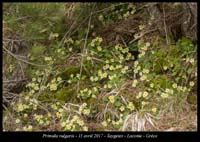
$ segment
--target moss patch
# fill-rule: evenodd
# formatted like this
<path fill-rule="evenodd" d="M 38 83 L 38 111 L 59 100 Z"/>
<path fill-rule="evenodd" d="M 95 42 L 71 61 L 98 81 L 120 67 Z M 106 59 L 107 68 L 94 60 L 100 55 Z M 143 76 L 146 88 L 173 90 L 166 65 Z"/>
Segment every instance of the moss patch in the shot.
<path fill-rule="evenodd" d="M 65 69 L 63 70 L 65 71 L 63 71 L 56 76 L 56 77 L 60 76 L 63 80 L 68 80 L 69 79 L 71 74 L 74 74 L 75 75 L 80 73 L 80 67 L 76 66 L 70 66 Z M 87 70 L 84 68 L 83 67 L 82 74 L 82 75 L 86 75 L 89 76 L 89 72 L 87 71 L 88 69 Z"/>
<path fill-rule="evenodd" d="M 195 95 L 188 95 L 187 99 L 188 103 L 195 105 L 197 104 L 197 96 Z"/>
<path fill-rule="evenodd" d="M 77 89 L 77 83 L 73 83 L 75 84 L 71 84 L 66 87 L 65 87 L 56 93 L 54 95 L 57 100 L 59 100 L 67 102 L 71 101 L 70 102 L 76 103 L 78 102 L 77 95 L 78 94 Z M 88 81 L 80 81 L 79 87 L 80 85 L 80 90 L 85 88 L 89 86 L 90 85 Z"/>

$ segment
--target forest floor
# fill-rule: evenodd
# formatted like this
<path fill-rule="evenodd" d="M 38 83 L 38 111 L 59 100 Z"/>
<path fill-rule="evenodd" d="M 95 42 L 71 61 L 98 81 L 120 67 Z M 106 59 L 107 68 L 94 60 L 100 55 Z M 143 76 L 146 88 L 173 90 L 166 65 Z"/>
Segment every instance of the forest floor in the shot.
<path fill-rule="evenodd" d="M 3 109 L 3 127 L 4 131 L 197 131 L 197 45 L 196 41 L 180 33 L 180 23 L 173 22 L 177 17 L 184 16 L 184 9 L 180 3 L 173 3 L 161 4 L 161 19 L 153 16 L 148 10 L 154 3 L 66 3 L 3 3 Z"/>

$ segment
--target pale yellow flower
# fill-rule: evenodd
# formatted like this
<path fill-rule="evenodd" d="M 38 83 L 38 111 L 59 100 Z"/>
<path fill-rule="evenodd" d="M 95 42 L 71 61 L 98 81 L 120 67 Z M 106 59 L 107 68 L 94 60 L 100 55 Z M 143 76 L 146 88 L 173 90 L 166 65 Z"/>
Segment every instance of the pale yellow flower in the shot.
<path fill-rule="evenodd" d="M 61 127 L 64 127 L 68 124 L 66 122 L 62 122 L 61 125 Z"/>
<path fill-rule="evenodd" d="M 109 89 L 113 87 L 111 86 L 113 85 L 109 84 L 107 86 Z"/>
<path fill-rule="evenodd" d="M 44 60 L 47 61 L 51 61 L 53 59 L 50 57 L 45 57 Z"/>
<path fill-rule="evenodd" d="M 138 67 L 136 66 L 140 63 L 137 61 L 134 62 L 134 67 Z"/>
<path fill-rule="evenodd" d="M 172 86 L 173 88 L 177 88 L 177 84 L 175 82 Z"/>
<path fill-rule="evenodd" d="M 84 126 L 83 129 L 83 131 L 88 131 L 88 127 Z"/>
<path fill-rule="evenodd" d="M 28 131 L 27 127 L 25 125 L 23 128 L 24 131 Z"/>
<path fill-rule="evenodd" d="M 65 129 L 70 130 L 71 130 L 72 126 L 71 128 L 71 124 L 70 126 L 69 124 L 65 126 Z"/>
<path fill-rule="evenodd" d="M 92 59 L 90 58 L 92 57 L 88 56 L 86 58 L 88 61 Z"/>
<path fill-rule="evenodd" d="M 27 129 L 27 130 L 31 131 L 33 127 L 31 126 L 33 125 L 29 125 Z"/>
<path fill-rule="evenodd" d="M 141 105 L 142 103 L 142 107 L 143 106 L 147 104 L 145 101 L 142 101 Z"/>
<path fill-rule="evenodd" d="M 192 88 L 195 84 L 193 81 L 190 81 L 189 84 Z"/>
<path fill-rule="evenodd" d="M 136 75 L 138 72 L 138 70 L 135 69 L 134 72 Z"/>
<path fill-rule="evenodd" d="M 100 46 L 98 46 L 97 49 L 98 51 L 102 51 L 102 47 Z"/>
<path fill-rule="evenodd" d="M 63 51 L 60 53 L 63 55 L 66 53 Z"/>
<path fill-rule="evenodd" d="M 109 78 L 111 81 L 113 78 L 113 76 L 109 75 L 108 79 Z"/>
<path fill-rule="evenodd" d="M 147 76 L 146 75 L 142 75 L 140 78 L 141 81 L 143 81 L 147 79 Z"/>
<path fill-rule="evenodd" d="M 129 102 L 127 108 L 131 110 L 131 111 L 135 109 L 135 108 L 132 102 Z"/>
<path fill-rule="evenodd" d="M 118 122 L 121 123 L 123 123 L 123 121 L 121 117 Z"/>
<path fill-rule="evenodd" d="M 57 52 L 59 53 L 63 50 L 60 49 L 58 49 Z"/>
<path fill-rule="evenodd" d="M 128 53 L 127 56 L 128 59 L 132 57 L 131 53 Z"/>
<path fill-rule="evenodd" d="M 90 44 L 93 48 L 95 46 L 94 42 L 91 42 Z"/>
<path fill-rule="evenodd" d="M 24 108 L 22 104 L 19 104 L 18 106 L 18 110 L 19 112 L 24 110 Z"/>
<path fill-rule="evenodd" d="M 143 71 L 143 73 L 147 73 L 148 75 L 149 71 L 148 69 L 143 69 L 142 73 Z"/>
<path fill-rule="evenodd" d="M 90 78 L 91 81 L 94 81 L 94 79 L 92 75 Z"/>
<path fill-rule="evenodd" d="M 97 92 L 98 91 L 97 87 L 93 87 L 94 92 Z"/>
<path fill-rule="evenodd" d="M 84 115 L 89 115 L 90 113 L 90 109 L 84 109 L 83 112 Z"/>
<path fill-rule="evenodd" d="M 180 91 L 184 88 L 182 86 L 178 86 L 177 89 L 179 91 Z"/>
<path fill-rule="evenodd" d="M 138 38 L 139 36 L 139 34 L 134 34 L 134 38 Z"/>
<path fill-rule="evenodd" d="M 143 30 L 145 27 L 145 25 L 139 25 L 139 30 Z"/>
<path fill-rule="evenodd" d="M 126 73 L 126 70 L 122 69 L 121 73 L 124 74 Z"/>
<path fill-rule="evenodd" d="M 108 77 L 107 76 L 107 73 L 105 73 L 107 72 L 103 73 L 101 77 L 104 78 Z"/>
<path fill-rule="evenodd" d="M 109 60 L 106 60 L 105 63 L 108 64 L 109 62 Z"/>
<path fill-rule="evenodd" d="M 144 91 L 146 92 L 143 92 L 143 96 L 144 98 L 148 96 L 148 92 Z"/>
<path fill-rule="evenodd" d="M 15 121 L 17 124 L 21 122 L 20 121 L 19 119 L 15 119 L 17 120 Z"/>
<path fill-rule="evenodd" d="M 36 78 L 32 78 L 33 83 L 35 80 L 36 82 Z"/>
<path fill-rule="evenodd" d="M 128 70 L 129 68 L 130 67 L 126 66 L 125 65 L 124 70 Z"/>
<path fill-rule="evenodd" d="M 115 47 L 116 50 L 118 50 L 120 46 L 118 43 Z"/>
<path fill-rule="evenodd" d="M 114 67 L 112 66 L 109 67 L 110 70 L 114 70 Z"/>
<path fill-rule="evenodd" d="M 153 107 L 152 110 L 153 113 L 156 113 L 157 112 L 157 108 L 155 107 Z"/>
<path fill-rule="evenodd" d="M 45 123 L 44 122 L 43 120 L 39 120 L 39 124 L 41 125 Z"/>
<path fill-rule="evenodd" d="M 119 125 L 119 121 L 118 122 L 117 120 L 116 125 Z"/>
<path fill-rule="evenodd" d="M 83 103 L 82 106 L 85 107 L 87 106 L 87 103 Z"/>
<path fill-rule="evenodd" d="M 98 41 L 101 43 L 103 40 L 103 38 L 99 37 L 98 36 Z"/>
<path fill-rule="evenodd" d="M 50 90 L 53 91 L 57 90 L 57 84 L 54 84 L 54 83 L 50 85 Z"/>
<path fill-rule="evenodd" d="M 120 60 L 123 60 L 125 58 L 121 55 L 119 56 Z"/>
<path fill-rule="evenodd" d="M 136 99 L 138 99 L 142 97 L 142 92 L 138 92 L 140 93 L 136 96 Z"/>
<path fill-rule="evenodd" d="M 123 112 L 125 109 L 124 105 L 123 107 L 122 105 L 119 109 L 121 109 L 119 110 Z"/>
<path fill-rule="evenodd" d="M 73 78 L 74 76 L 74 74 L 70 74 L 70 78 Z"/>
<path fill-rule="evenodd" d="M 25 118 L 29 115 L 25 113 L 24 115 L 24 119 Z"/>
<path fill-rule="evenodd" d="M 169 92 L 171 94 L 173 94 L 174 92 L 171 88 Z"/>
<path fill-rule="evenodd" d="M 30 97 L 28 95 L 27 97 L 26 95 L 25 100 L 28 101 Z"/>
<path fill-rule="evenodd" d="M 190 58 L 190 63 L 194 63 L 194 58 L 192 58 L 191 60 Z"/>
<path fill-rule="evenodd" d="M 164 66 L 163 69 L 166 70 L 167 70 L 167 66 Z"/>
<path fill-rule="evenodd" d="M 58 111 L 61 113 L 64 111 L 61 107 Z"/>
<path fill-rule="evenodd" d="M 142 50 L 146 51 L 147 50 L 147 46 L 145 46 L 141 48 Z"/>
<path fill-rule="evenodd" d="M 115 96 L 111 95 L 110 97 L 109 95 L 109 101 L 112 103 L 114 103 L 115 99 Z"/>
<path fill-rule="evenodd" d="M 122 68 L 122 67 L 121 63 L 120 65 L 117 65 L 116 68 L 118 69 Z"/>
<path fill-rule="evenodd" d="M 51 113 L 48 113 L 47 116 L 50 117 L 52 116 Z"/>
<path fill-rule="evenodd" d="M 107 68 L 107 66 L 105 64 L 103 67 L 103 70 L 106 70 Z"/>
<path fill-rule="evenodd" d="M 37 91 L 38 89 L 39 91 L 39 88 L 37 84 L 36 87 L 35 85 L 33 89 Z"/>
<path fill-rule="evenodd" d="M 56 112 L 56 116 L 59 118 L 63 117 L 62 116 L 62 114 L 58 112 Z"/>
<path fill-rule="evenodd" d="M 101 124 L 105 127 L 107 126 L 107 122 L 105 121 L 104 120 Z"/>
<path fill-rule="evenodd" d="M 113 120 L 112 119 L 112 124 L 115 125 L 117 123 Z"/>
<path fill-rule="evenodd" d="M 187 88 L 188 87 L 183 87 L 183 92 L 186 92 Z"/>
<path fill-rule="evenodd" d="M 154 86 L 153 82 L 152 84 L 151 82 L 150 87 L 153 88 Z"/>
<path fill-rule="evenodd" d="M 97 75 L 94 79 L 94 81 L 98 81 L 98 78 Z"/>
<path fill-rule="evenodd" d="M 81 126 L 85 125 L 84 124 L 83 120 L 79 120 L 81 121 L 78 121 L 78 124 Z"/>
<path fill-rule="evenodd" d="M 161 93 L 161 97 L 164 98 L 168 98 L 168 94 L 166 93 Z"/>
<path fill-rule="evenodd" d="M 166 93 L 170 93 L 170 89 L 167 88 L 165 89 Z"/>
<path fill-rule="evenodd" d="M 138 83 L 139 82 L 135 79 L 134 78 L 132 85 L 132 87 L 136 87 L 136 86 Z"/>
<path fill-rule="evenodd" d="M 195 72 L 195 77 L 197 77 L 197 72 Z"/>
<path fill-rule="evenodd" d="M 73 115 L 73 120 L 75 120 L 75 121 L 79 119 L 79 118 L 76 114 L 74 117 Z"/>
<path fill-rule="evenodd" d="M 144 56 L 145 54 L 145 52 L 143 50 L 138 56 L 138 58 L 140 58 Z"/>

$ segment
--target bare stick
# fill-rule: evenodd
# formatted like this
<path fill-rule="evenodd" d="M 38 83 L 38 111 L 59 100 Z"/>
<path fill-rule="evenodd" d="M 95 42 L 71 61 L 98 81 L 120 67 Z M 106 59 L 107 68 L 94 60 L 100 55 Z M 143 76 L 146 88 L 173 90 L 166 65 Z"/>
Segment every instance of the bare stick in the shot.
<path fill-rule="evenodd" d="M 166 23 L 165 14 L 165 10 L 163 6 L 163 12 L 164 16 L 163 20 L 164 24 L 164 28 L 166 36 L 166 40 L 168 46 L 170 42 L 171 41 L 169 41 L 167 28 Z"/>
<path fill-rule="evenodd" d="M 157 30 L 157 29 L 158 28 L 147 31 L 136 38 L 129 42 L 129 44 L 131 44 L 136 41 L 143 37 L 144 35 L 148 34 Z"/>
<path fill-rule="evenodd" d="M 75 20 L 71 25 L 68 31 L 66 32 L 61 41 L 59 44 L 59 47 L 61 47 L 64 41 L 64 40 L 72 29 L 72 28 L 75 23 Z"/>
<path fill-rule="evenodd" d="M 46 67 L 51 65 L 40 65 L 33 63 L 30 62 L 26 60 L 22 59 L 18 57 L 10 51 L 4 47 L 3 48 L 8 54 L 12 56 L 16 59 L 20 61 L 24 62 L 31 65 L 41 67 Z"/>
<path fill-rule="evenodd" d="M 91 20 L 92 14 L 91 12 L 88 24 L 88 27 L 85 39 L 84 47 L 82 53 L 81 60 L 80 73 L 80 77 L 81 77 L 82 74 L 83 62 L 84 53 L 86 49 L 87 44 L 87 40 L 88 36 L 91 23 Z M 78 93 L 80 83 L 80 79 L 79 80 L 77 85 L 78 87 L 77 86 L 77 91 Z"/>

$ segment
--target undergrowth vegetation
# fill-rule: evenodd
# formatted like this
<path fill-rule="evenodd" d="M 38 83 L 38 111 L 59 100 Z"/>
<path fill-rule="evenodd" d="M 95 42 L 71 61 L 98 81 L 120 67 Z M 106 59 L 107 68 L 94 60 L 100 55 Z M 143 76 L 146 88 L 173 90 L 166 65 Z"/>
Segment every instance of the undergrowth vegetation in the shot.
<path fill-rule="evenodd" d="M 147 130 L 151 131 L 165 130 L 175 126 L 180 127 L 182 124 L 181 118 L 187 113 L 193 112 L 192 107 L 196 106 L 197 102 L 196 94 L 197 90 L 197 46 L 190 38 L 183 37 L 171 44 L 167 44 L 165 39 L 156 34 L 152 34 L 150 38 L 144 38 L 139 34 L 144 32 L 152 25 L 152 17 L 148 18 L 146 17 L 142 24 L 136 25 L 138 30 L 130 37 L 138 39 L 128 44 L 129 38 L 122 39 L 122 41 L 114 44 L 106 44 L 103 37 L 97 34 L 99 30 L 111 24 L 121 21 L 138 14 L 146 14 L 135 3 L 98 4 L 84 4 L 46 3 L 38 4 L 32 3 L 28 4 L 22 3 L 3 3 L 5 8 L 3 17 L 4 23 L 4 38 L 10 38 L 6 35 L 16 33 L 27 42 L 27 56 L 28 66 L 24 70 L 27 80 L 26 84 L 17 96 L 17 99 L 4 106 L 3 115 L 3 127 L 4 131 L 143 131 Z M 4 66 L 6 77 L 12 76 L 14 66 L 19 66 L 14 62 L 10 62 L 8 68 Z M 175 124 L 170 124 L 166 126 L 161 126 L 162 119 L 168 117 L 172 118 Z M 193 128 L 181 128 L 178 130 L 196 130 L 195 126 L 190 126 Z M 7 52 L 3 55 L 13 59 L 18 60 Z M 71 17 L 65 17 L 65 11 L 68 15 L 72 11 Z M 179 119 L 181 124 L 175 122 Z M 76 23 L 68 24 L 73 21 Z"/>

